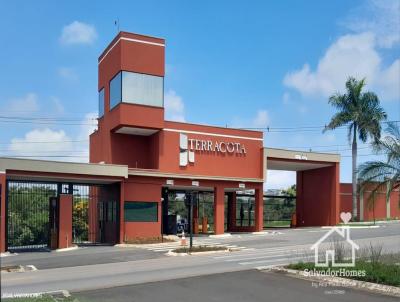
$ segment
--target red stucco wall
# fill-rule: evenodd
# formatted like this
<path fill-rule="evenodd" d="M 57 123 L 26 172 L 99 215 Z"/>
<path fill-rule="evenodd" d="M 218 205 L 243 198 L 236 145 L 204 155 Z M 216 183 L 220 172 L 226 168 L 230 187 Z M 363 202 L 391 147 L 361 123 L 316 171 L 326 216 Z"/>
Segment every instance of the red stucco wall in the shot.
<path fill-rule="evenodd" d="M 124 184 L 124 197 L 125 201 L 155 202 L 158 202 L 158 222 L 124 222 L 124 241 L 135 238 L 140 237 L 156 237 L 161 236 L 161 186 L 159 183 L 148 180 L 144 181 L 139 178 L 133 178 Z"/>
<path fill-rule="evenodd" d="M 59 229 L 58 248 L 67 248 L 72 246 L 72 208 L 73 196 L 71 195 L 61 194 L 59 198 L 60 202 L 59 207 Z"/>
<path fill-rule="evenodd" d="M 315 226 L 334 225 L 338 223 L 339 219 L 339 201 L 338 197 L 339 191 L 339 164 L 334 164 L 333 166 L 297 172 L 297 181 L 296 220 L 297 226 Z"/>
<path fill-rule="evenodd" d="M 375 219 L 387 219 L 386 200 L 386 191 L 383 191 L 375 195 L 375 202 L 373 203 L 371 199 L 369 199 L 371 193 L 372 187 L 367 187 L 364 191 L 363 198 L 364 202 L 363 221 L 372 221 L 374 218 L 374 210 L 375 212 Z M 340 212 L 352 212 L 352 183 L 341 183 L 340 186 Z M 399 191 L 397 189 L 391 193 L 390 200 L 390 219 L 400 219 Z M 357 205 L 358 213 L 360 212 L 360 200 L 358 195 L 357 201 Z"/>

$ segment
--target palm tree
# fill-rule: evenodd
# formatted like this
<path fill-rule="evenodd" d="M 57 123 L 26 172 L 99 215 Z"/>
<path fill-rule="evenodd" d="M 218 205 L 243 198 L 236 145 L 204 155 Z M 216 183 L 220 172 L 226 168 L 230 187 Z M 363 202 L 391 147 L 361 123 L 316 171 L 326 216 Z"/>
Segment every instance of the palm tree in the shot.
<path fill-rule="evenodd" d="M 380 123 L 388 117 L 380 105 L 378 97 L 374 92 L 362 92 L 365 85 L 365 79 L 360 80 L 350 77 L 346 82 L 346 94 L 336 93 L 329 98 L 329 103 L 339 110 L 332 118 L 329 124 L 325 127 L 324 131 L 333 129 L 344 126 L 348 126 L 348 138 L 352 145 L 352 217 L 356 220 L 357 214 L 357 137 L 364 143 L 370 138 L 374 141 L 380 140 L 381 128 Z"/>
<path fill-rule="evenodd" d="M 388 199 L 393 190 L 400 188 L 400 127 L 393 122 L 388 124 L 386 131 L 389 134 L 383 139 L 373 143 L 373 147 L 376 154 L 386 154 L 386 161 L 369 161 L 359 166 L 359 177 L 361 181 L 361 187 L 372 184 L 375 184 L 369 198 L 368 203 L 372 202 L 373 210 L 375 207 L 375 196 L 378 191 L 382 191 L 382 189 L 386 189 Z"/>

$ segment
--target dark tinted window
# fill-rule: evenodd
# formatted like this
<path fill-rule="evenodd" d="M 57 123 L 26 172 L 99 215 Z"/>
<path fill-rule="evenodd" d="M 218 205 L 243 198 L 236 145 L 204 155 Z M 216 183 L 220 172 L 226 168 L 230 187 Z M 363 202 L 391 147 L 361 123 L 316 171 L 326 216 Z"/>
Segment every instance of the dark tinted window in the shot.
<path fill-rule="evenodd" d="M 158 222 L 158 206 L 157 202 L 124 202 L 124 216 L 125 222 Z"/>

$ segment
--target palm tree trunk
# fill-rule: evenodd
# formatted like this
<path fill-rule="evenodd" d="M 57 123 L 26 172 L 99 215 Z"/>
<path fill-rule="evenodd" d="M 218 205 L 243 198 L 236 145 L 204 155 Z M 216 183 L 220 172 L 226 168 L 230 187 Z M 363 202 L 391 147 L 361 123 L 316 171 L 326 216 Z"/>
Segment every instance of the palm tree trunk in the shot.
<path fill-rule="evenodd" d="M 352 216 L 354 220 L 356 219 L 358 215 L 357 210 L 357 124 L 354 124 L 353 131 L 352 153 Z"/>

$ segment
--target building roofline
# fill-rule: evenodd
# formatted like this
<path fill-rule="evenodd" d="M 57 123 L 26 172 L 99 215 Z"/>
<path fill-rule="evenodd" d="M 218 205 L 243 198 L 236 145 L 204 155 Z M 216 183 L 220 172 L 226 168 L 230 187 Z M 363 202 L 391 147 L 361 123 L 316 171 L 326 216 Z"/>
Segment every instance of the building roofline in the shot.
<path fill-rule="evenodd" d="M 271 158 L 275 158 L 285 160 L 299 160 L 320 162 L 339 163 L 340 161 L 340 154 L 334 153 L 313 152 L 297 150 L 264 147 L 264 155 L 268 161 L 269 156 Z M 297 159 L 296 156 L 306 156 L 306 159 Z"/>
<path fill-rule="evenodd" d="M 210 125 L 198 123 L 182 122 L 177 121 L 165 120 L 165 122 L 170 123 L 175 123 L 184 125 L 197 126 L 209 128 L 215 128 L 223 130 L 234 131 L 241 131 L 249 133 L 258 134 L 260 134 L 260 132 L 263 136 L 264 132 L 263 131 L 253 130 L 239 128 L 227 127 Z"/>
<path fill-rule="evenodd" d="M 98 62 L 100 63 L 106 55 L 121 38 L 130 39 L 136 39 L 141 40 L 146 43 L 158 43 L 163 45 L 161 46 L 165 46 L 165 39 L 163 38 L 147 35 L 134 33 L 123 31 L 119 31 L 118 33 L 110 42 L 104 49 L 101 53 L 98 58 Z M 144 38 L 142 39 L 139 38 Z"/>
<path fill-rule="evenodd" d="M 102 176 L 119 177 L 128 178 L 128 166 L 124 165 L 90 163 L 68 162 L 44 160 L 15 158 L 9 157 L 0 157 L 0 171 L 4 171 L 11 170 L 20 171 L 53 173 L 74 174 L 93 176 Z"/>

